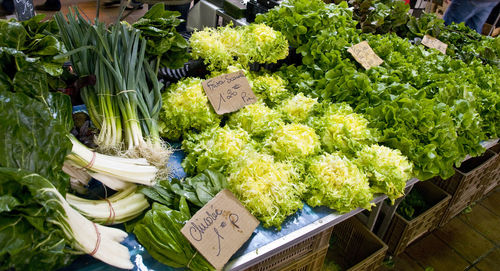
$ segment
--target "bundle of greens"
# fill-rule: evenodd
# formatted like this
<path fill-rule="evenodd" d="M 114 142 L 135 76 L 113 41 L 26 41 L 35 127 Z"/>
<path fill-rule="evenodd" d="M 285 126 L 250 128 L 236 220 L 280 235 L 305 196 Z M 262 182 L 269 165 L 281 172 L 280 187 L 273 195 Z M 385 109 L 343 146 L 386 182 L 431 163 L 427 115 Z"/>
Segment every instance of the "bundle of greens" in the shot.
<path fill-rule="evenodd" d="M 185 224 L 191 217 L 185 198 L 181 198 L 179 205 L 179 211 L 171 209 L 158 203 L 153 203 L 152 209 L 147 212 L 143 219 L 136 223 L 133 231 L 138 240 L 155 259 L 162 263 L 172 267 L 178 268 L 182 267 L 191 270 L 208 271 L 215 270 L 208 262 L 196 249 L 192 247 L 189 241 L 182 235 L 181 230 Z"/>
<path fill-rule="evenodd" d="M 249 211 L 258 219 L 262 222 L 264 227 L 276 227 L 279 231 L 285 218 L 293 214 L 299 209 L 303 207 L 301 197 L 305 190 L 304 184 L 299 181 L 299 174 L 290 164 L 275 162 L 272 156 L 249 151 L 243 158 L 239 159 L 238 164 L 228 178 L 229 188 Z"/>
<path fill-rule="evenodd" d="M 209 70 L 222 70 L 231 65 L 240 64 L 246 69 L 250 63 L 275 63 L 279 60 L 284 59 L 288 54 L 288 43 L 286 39 L 282 34 L 263 24 L 250 24 L 252 25 L 235 27 L 229 25 L 215 29 L 211 28 L 206 28 L 202 31 L 194 32 L 189 41 L 193 52 L 191 54 L 194 59 L 203 58 Z"/>
<path fill-rule="evenodd" d="M 420 215 L 431 207 L 429 203 L 427 202 L 425 197 L 417 189 L 413 189 L 404 199 L 400 204 L 397 209 L 397 213 L 404 217 L 405 219 L 409 221 Z"/>
<path fill-rule="evenodd" d="M 221 117 L 217 115 L 210 104 L 201 84 L 202 80 L 197 78 L 187 78 L 170 86 L 162 95 L 163 107 L 160 113 L 160 119 L 161 135 L 171 140 L 176 140 L 180 139 L 182 135 L 193 130 L 200 131 L 213 126 L 217 126 L 220 122 Z"/>
<path fill-rule="evenodd" d="M 354 161 L 358 167 L 364 171 L 370 182 L 370 186 L 373 192 L 386 194 L 393 203 L 395 199 L 403 196 L 407 181 L 412 177 L 412 164 L 408 161 L 406 157 L 402 155 L 400 151 L 391 149 L 384 146 L 372 145 L 370 146 L 364 146 L 363 149 L 356 153 L 356 158 Z"/>
<path fill-rule="evenodd" d="M 370 117 L 370 123 L 382 132 L 382 138 L 380 142 L 392 148 L 398 149 L 410 159 L 414 164 L 414 175 L 421 180 L 426 180 L 437 175 L 447 178 L 453 175 L 454 171 L 453 167 L 456 163 L 460 163 L 463 158 L 460 154 L 457 144 L 457 134 L 453 120 L 445 106 L 427 98 L 413 99 L 404 96 L 400 96 L 395 100 L 367 110 L 367 113 Z"/>
<path fill-rule="evenodd" d="M 226 174 L 230 168 L 231 164 L 235 162 L 245 152 L 247 147 L 251 141 L 248 133 L 240 128 L 231 129 L 227 126 L 222 128 L 216 127 L 206 130 L 199 134 L 188 134 L 182 145 L 183 150 L 187 152 L 187 156 L 182 163 L 184 170 L 189 174 L 200 173 L 207 169 L 216 170 Z"/>
<path fill-rule="evenodd" d="M 141 31 L 140 34 L 147 42 L 146 53 L 147 59 L 155 61 L 156 73 L 157 73 L 160 66 L 172 68 L 181 68 L 189 59 L 189 55 L 187 51 L 188 43 L 176 30 L 176 27 L 181 23 L 181 19 L 179 19 L 180 13 L 176 11 L 165 10 L 164 3 L 157 3 L 136 22 L 132 26 Z"/>
<path fill-rule="evenodd" d="M 69 264 L 75 254 L 87 253 L 109 264 L 123 268 L 132 268 L 127 248 L 119 243 L 128 235 L 124 232 L 94 224 L 82 216 L 67 203 L 64 196 L 69 186 L 69 178 L 61 170 L 65 157 L 71 152 L 72 144 L 67 135 L 72 125 L 70 100 L 68 96 L 58 93 L 48 93 L 48 81 L 43 77 L 26 94 L 23 89 L 0 89 L 0 120 L 4 123 L 0 127 L 0 133 L 5 137 L 0 143 L 0 188 L 3 203 L 1 208 L 2 225 L 0 233 L 3 237 L 0 245 L 4 248 L 0 254 L 1 265 L 7 269 L 38 270 L 54 269 Z M 41 71 L 40 63 L 25 61 L 22 53 L 17 52 L 16 56 L 20 67 Z"/>
<path fill-rule="evenodd" d="M 56 58 L 55 56 L 66 52 L 63 44 L 56 38 L 59 31 L 56 23 L 52 20 L 41 21 L 45 18 L 45 14 L 39 14 L 28 20 L 20 22 L 13 19 L 9 20 L 0 20 L 0 47 L 7 47 L 22 52 L 31 58 L 30 61 L 35 61 L 39 63 L 43 71 L 51 76 L 60 76 L 63 72 L 62 64 L 64 63 L 64 58 Z M 12 69 L 2 69 L 3 72 L 12 72 Z M 18 72 L 20 67 L 16 65 Z M 24 78 L 29 80 L 29 77 Z"/>
<path fill-rule="evenodd" d="M 334 153 L 317 156 L 310 159 L 308 167 L 308 173 L 305 180 L 306 187 L 306 192 L 303 197 L 310 206 L 326 206 L 335 210 L 341 213 L 347 213 L 358 207 L 361 207 L 369 210 L 372 207 L 370 202 L 373 198 L 367 177 L 355 164 L 340 153 Z"/>
<path fill-rule="evenodd" d="M 182 196 L 189 202 L 198 207 L 202 207 L 212 199 L 220 191 L 227 187 L 227 181 L 225 176 L 218 172 L 208 169 L 207 169 L 193 177 L 188 177 L 182 180 L 175 179 L 159 181 L 154 187 L 142 187 L 139 191 L 152 200 L 167 206 L 173 207 L 178 205 L 179 202 Z"/>
<path fill-rule="evenodd" d="M 112 195 L 112 196 L 102 200 L 90 200 L 79 197 L 69 193 L 66 194 L 66 199 L 69 204 L 79 212 L 89 219 L 95 222 L 108 225 L 124 223 L 125 222 L 133 219 L 141 214 L 145 210 L 150 207 L 149 204 L 143 194 L 137 192 L 137 185 L 130 185 L 129 187 Z"/>
<path fill-rule="evenodd" d="M 133 267 L 128 249 L 119 243 L 127 237 L 127 233 L 118 229 L 106 227 L 93 223 L 71 208 L 64 198 L 48 180 L 37 174 L 19 169 L 6 168 L 0 167 L 0 189 L 7 204 L 2 210 L 2 227 L 0 234 L 5 237 L 2 241 L 2 247 L 7 248 L 1 254 L 2 267 L 26 270 L 37 270 L 61 267 L 70 263 L 74 255 L 86 253 L 109 264 L 120 268 L 129 269 Z"/>

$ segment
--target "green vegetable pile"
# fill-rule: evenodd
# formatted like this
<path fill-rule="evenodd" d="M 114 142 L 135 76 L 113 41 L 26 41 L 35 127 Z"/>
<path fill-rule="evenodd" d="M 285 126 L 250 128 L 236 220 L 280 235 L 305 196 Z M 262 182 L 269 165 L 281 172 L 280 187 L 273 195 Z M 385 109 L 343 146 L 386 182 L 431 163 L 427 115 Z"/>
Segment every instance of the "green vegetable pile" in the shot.
<path fill-rule="evenodd" d="M 397 0 L 348 0 L 349 6 L 353 8 L 354 12 L 354 19 L 359 22 L 359 26 L 364 33 L 378 33 L 382 34 L 392 32 L 399 32 L 405 29 L 405 25 L 410 18 L 409 12 L 410 6 L 403 1 Z M 337 4 L 345 0 L 335 0 Z"/>
<path fill-rule="evenodd" d="M 181 68 L 189 59 L 189 55 L 187 50 L 188 46 L 188 42 L 177 32 L 175 27 L 181 23 L 181 19 L 178 19 L 180 12 L 165 10 L 165 7 L 163 3 L 158 3 L 145 13 L 143 17 L 133 24 L 133 27 L 141 31 L 141 36 L 146 39 L 147 43 L 146 52 L 147 57 L 156 62 L 156 74 L 158 71 L 158 67 L 161 66 L 172 68 Z"/>
<path fill-rule="evenodd" d="M 285 37 L 279 32 L 275 31 L 270 27 L 263 24 L 252 24 L 248 26 L 233 27 L 230 25 L 216 29 L 210 28 L 206 28 L 202 31 L 195 32 L 189 40 L 192 50 L 191 54 L 193 59 L 202 58 L 207 65 L 209 70 L 222 70 L 231 65 L 240 64 L 246 69 L 250 63 L 275 63 L 279 60 L 284 59 L 288 54 L 288 43 Z"/>
<path fill-rule="evenodd" d="M 218 171 L 228 176 L 228 187 L 254 216 L 258 218 L 265 227 L 275 227 L 279 229 L 286 218 L 302 208 L 304 200 L 311 206 L 327 206 L 340 212 L 348 212 L 358 207 L 370 209 L 374 194 L 385 193 L 393 200 L 403 195 L 405 183 L 412 175 L 412 165 L 400 152 L 373 144 L 378 142 L 379 132 L 371 127 L 369 122 L 362 114 L 356 113 L 348 104 L 332 104 L 325 101 L 321 103 L 301 93 L 293 95 L 288 84 L 279 74 L 247 73 L 251 85 L 258 88 L 257 97 L 259 102 L 247 106 L 236 112 L 228 114 L 219 125 L 191 130 L 183 134 L 182 148 L 187 154 L 182 164 L 188 175 L 201 173 L 208 169 Z M 379 165 L 368 161 L 369 157 L 382 161 Z M 169 100 L 163 105 L 168 108 L 173 108 Z M 203 102 L 206 110 L 210 110 L 210 106 Z M 272 101 L 269 97 L 281 97 Z M 188 116 L 196 119 L 195 113 Z M 235 67 L 227 67 L 231 72 Z"/>
<path fill-rule="evenodd" d="M 301 65 L 283 66 L 280 73 L 296 93 L 303 93 L 321 101 L 344 102 L 350 105 L 356 114 L 362 114 L 367 121 L 364 125 L 369 129 L 376 128 L 381 133 L 371 135 L 384 145 L 399 150 L 414 164 L 414 175 L 420 179 L 425 180 L 437 175 L 446 178 L 453 174 L 453 166 L 457 166 L 468 154 L 476 156 L 485 151 L 480 145 L 481 141 L 499 136 L 499 69 L 493 65 L 483 65 L 482 61 L 474 59 L 466 63 L 419 45 L 413 45 L 407 40 L 392 34 L 381 35 L 363 34 L 355 27 L 358 23 L 345 2 L 338 5 L 325 4 L 320 1 L 289 0 L 279 7 L 259 16 L 255 21 L 268 24 L 285 35 L 303 56 Z M 358 65 L 347 52 L 347 48 L 363 40 L 367 40 L 372 48 L 385 62 L 380 66 L 365 70 Z M 325 148 L 333 138 L 326 139 L 326 125 L 319 125 L 324 131 L 318 131 Z M 396 32 L 403 35 L 406 29 L 401 25 Z M 372 5 L 380 8 L 381 1 Z M 484 39 L 493 43 L 498 39 Z"/>
<path fill-rule="evenodd" d="M 215 270 L 207 261 L 190 243 L 180 232 L 185 222 L 192 218 L 185 199 L 181 198 L 179 205 L 179 210 L 175 210 L 163 205 L 154 202 L 152 209 L 147 212 L 143 219 L 136 223 L 133 231 L 138 240 L 155 259 L 162 263 L 172 267 L 187 267 L 191 270 L 200 270 L 204 271 Z"/>

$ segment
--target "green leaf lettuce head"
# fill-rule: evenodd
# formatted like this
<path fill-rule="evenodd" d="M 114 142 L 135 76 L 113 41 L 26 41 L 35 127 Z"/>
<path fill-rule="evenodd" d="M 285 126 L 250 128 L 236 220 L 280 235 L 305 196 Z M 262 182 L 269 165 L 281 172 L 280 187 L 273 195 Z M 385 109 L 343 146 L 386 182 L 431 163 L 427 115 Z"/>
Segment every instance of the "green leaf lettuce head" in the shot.
<path fill-rule="evenodd" d="M 138 221 L 134 228 L 134 233 L 139 241 L 156 260 L 164 264 L 175 268 L 188 267 L 189 270 L 204 271 L 215 270 L 197 250 L 191 246 L 190 242 L 182 235 L 181 230 L 185 224 L 191 217 L 186 200 L 182 197 L 180 201 L 179 211 L 171 209 L 166 206 L 157 203 L 153 203 L 152 209 L 147 212 L 142 220 Z"/>
<path fill-rule="evenodd" d="M 305 186 L 299 180 L 299 174 L 290 164 L 275 162 L 272 156 L 249 151 L 245 156 L 240 159 L 238 165 L 232 172 L 228 178 L 229 188 L 249 211 L 258 219 L 262 222 L 264 227 L 276 227 L 279 231 L 285 218 L 293 214 L 304 206 L 301 199 Z"/>
<path fill-rule="evenodd" d="M 302 123 L 306 121 L 310 116 L 314 109 L 316 105 L 318 105 L 317 99 L 313 98 L 306 97 L 303 93 L 299 93 L 291 98 L 284 101 L 282 103 L 277 110 L 282 113 L 284 119 L 292 123 Z"/>
<path fill-rule="evenodd" d="M 274 130 L 265 140 L 265 147 L 271 151 L 278 160 L 295 159 L 303 159 L 309 156 L 317 154 L 321 150 L 321 146 L 319 138 L 314 129 L 302 124 L 285 124 Z"/>
<path fill-rule="evenodd" d="M 171 140 L 178 140 L 185 133 L 193 130 L 201 131 L 209 127 L 218 125 L 220 121 L 221 117 L 217 115 L 210 104 L 201 84 L 202 80 L 198 78 L 186 78 L 171 86 L 162 95 L 163 104 L 159 119 L 160 135 Z"/>
<path fill-rule="evenodd" d="M 265 73 L 264 75 L 256 76 L 250 81 L 253 92 L 258 96 L 263 99 L 268 106 L 272 107 L 277 104 L 281 103 L 282 101 L 290 96 L 290 94 L 286 87 L 286 82 L 278 75 L 274 74 L 270 75 Z"/>
<path fill-rule="evenodd" d="M 199 134 L 188 134 L 182 144 L 182 148 L 188 154 L 181 164 L 189 175 L 203 172 L 206 168 L 226 173 L 234 161 L 238 161 L 250 142 L 250 137 L 246 131 L 240 128 L 236 128 L 232 129 L 227 126 L 223 127 L 214 127 L 206 130 Z"/>
<path fill-rule="evenodd" d="M 414 176 L 421 180 L 426 180 L 434 176 L 439 175 L 445 179 L 451 177 L 454 173 L 453 166 L 462 160 L 457 143 L 457 134 L 455 126 L 448 107 L 442 103 L 437 103 L 433 100 L 425 98 L 418 99 L 411 99 L 406 95 L 402 95 L 393 101 L 384 103 L 374 108 L 366 110 L 372 125 L 383 132 L 381 143 L 389 147 L 400 150 L 414 165 Z"/>
<path fill-rule="evenodd" d="M 249 105 L 230 115 L 227 125 L 232 128 L 240 127 L 246 131 L 251 135 L 255 137 L 263 137 L 272 131 L 279 126 L 282 122 L 280 113 L 266 106 L 265 104 L 257 102 L 253 104 Z"/>
<path fill-rule="evenodd" d="M 377 145 L 372 145 L 370 146 L 364 146 L 363 149 L 356 153 L 356 158 L 354 161 L 366 174 L 370 182 L 372 191 L 375 193 L 381 193 L 385 194 L 393 201 L 398 198 L 403 196 L 407 181 L 411 178 L 412 170 L 412 164 L 406 157 L 402 155 L 400 151 Z"/>
<path fill-rule="evenodd" d="M 359 207 L 364 208 L 369 210 L 372 206 L 371 202 L 373 195 L 370 189 L 368 178 L 355 164 L 340 153 L 333 153 L 331 154 L 324 154 L 310 159 L 308 169 L 308 173 L 305 180 L 307 188 L 306 192 L 303 197 L 310 206 L 326 206 L 341 213 L 347 213 Z"/>
<path fill-rule="evenodd" d="M 377 131 L 368 127 L 369 122 L 363 115 L 355 113 L 349 105 L 345 104 L 331 104 L 325 111 L 324 116 L 313 118 L 311 124 L 319 134 L 323 148 L 329 152 L 341 151 L 348 153 L 355 151 L 360 148 L 361 145 L 369 144 L 377 142 Z"/>

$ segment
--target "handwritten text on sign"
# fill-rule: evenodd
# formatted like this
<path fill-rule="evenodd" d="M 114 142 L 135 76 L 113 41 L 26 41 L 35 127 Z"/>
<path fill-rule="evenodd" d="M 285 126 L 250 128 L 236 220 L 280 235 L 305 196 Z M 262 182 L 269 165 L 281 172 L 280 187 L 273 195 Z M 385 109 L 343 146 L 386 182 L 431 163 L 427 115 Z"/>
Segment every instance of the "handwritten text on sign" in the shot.
<path fill-rule="evenodd" d="M 375 67 L 381 65 L 384 61 L 374 52 L 370 46 L 367 41 L 364 41 L 354 45 L 347 50 L 354 58 L 357 62 L 361 64 L 366 70 L 370 69 L 371 67 Z"/>
<path fill-rule="evenodd" d="M 222 269 L 230 258 L 244 243 L 250 236 L 260 222 L 246 210 L 232 193 L 229 190 L 225 189 L 220 192 L 191 218 L 181 230 L 182 233 L 201 254 L 218 270 Z"/>
<path fill-rule="evenodd" d="M 433 37 L 428 35 L 425 35 L 421 43 L 427 47 L 436 49 L 444 54 L 446 54 L 446 50 L 448 46 L 448 45 Z"/>
<path fill-rule="evenodd" d="M 34 0 L 14 0 L 14 5 L 16 13 L 18 20 L 23 21 L 31 19 L 35 14 L 34 10 L 33 1 Z"/>
<path fill-rule="evenodd" d="M 241 69 L 240 71 L 215 77 L 202 82 L 202 85 L 216 113 L 220 115 L 227 113 L 236 111 L 245 106 L 256 102 L 257 100 L 255 95 L 251 89 L 247 79 Z"/>

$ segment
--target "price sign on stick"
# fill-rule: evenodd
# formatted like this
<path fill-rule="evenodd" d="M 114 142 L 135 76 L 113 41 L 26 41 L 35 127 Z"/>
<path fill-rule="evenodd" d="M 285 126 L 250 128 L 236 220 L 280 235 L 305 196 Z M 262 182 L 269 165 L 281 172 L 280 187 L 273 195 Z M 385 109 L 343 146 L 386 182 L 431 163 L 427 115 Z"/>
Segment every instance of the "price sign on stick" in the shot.
<path fill-rule="evenodd" d="M 14 0 L 14 5 L 16 14 L 19 21 L 23 21 L 31 19 L 35 15 L 33 3 L 33 0 Z"/>
<path fill-rule="evenodd" d="M 446 50 L 448 46 L 448 45 L 433 37 L 428 35 L 425 35 L 421 42 L 424 45 L 429 48 L 433 48 L 438 50 L 444 54 L 446 54 Z"/>
<path fill-rule="evenodd" d="M 216 113 L 220 115 L 227 113 L 236 111 L 245 106 L 256 102 L 257 99 L 250 86 L 248 81 L 241 69 L 240 71 L 215 77 L 204 81 L 202 83 L 203 88 L 208 98 Z"/>
<path fill-rule="evenodd" d="M 367 41 L 363 41 L 349 48 L 348 47 L 348 52 L 353 56 L 355 60 L 359 63 L 367 70 L 371 68 L 371 67 L 375 67 L 380 65 L 384 62 L 383 61 L 373 50 L 370 46 Z"/>
<path fill-rule="evenodd" d="M 229 190 L 225 189 L 221 191 L 191 218 L 181 230 L 181 232 L 190 242 L 207 260 L 211 264 L 218 270 L 221 270 L 231 257 L 248 239 L 260 222 L 252 215 L 249 212 Z"/>

